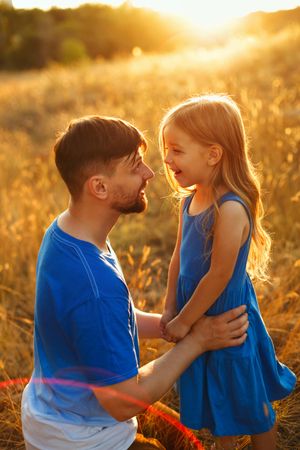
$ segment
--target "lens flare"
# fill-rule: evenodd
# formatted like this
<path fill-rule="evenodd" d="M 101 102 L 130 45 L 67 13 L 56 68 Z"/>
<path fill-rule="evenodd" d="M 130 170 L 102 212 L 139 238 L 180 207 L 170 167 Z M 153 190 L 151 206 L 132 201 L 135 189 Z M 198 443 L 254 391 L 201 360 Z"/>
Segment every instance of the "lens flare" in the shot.
<path fill-rule="evenodd" d="M 126 401 L 141 407 L 142 410 L 147 410 L 151 415 L 156 416 L 165 421 L 175 428 L 181 433 L 183 437 L 187 439 L 197 450 L 205 450 L 202 444 L 190 430 L 183 425 L 175 418 L 169 414 L 153 406 L 118 391 L 111 387 L 106 387 L 104 388 L 107 394 L 109 392 L 112 396 L 121 398 Z M 89 389 L 92 390 L 93 388 L 102 389 L 102 388 L 96 385 L 76 381 L 57 378 L 43 378 L 39 379 L 35 378 L 31 378 L 30 382 L 73 387 Z M 12 386 L 28 384 L 30 378 L 17 378 L 0 382 L 0 389 L 6 389 Z"/>

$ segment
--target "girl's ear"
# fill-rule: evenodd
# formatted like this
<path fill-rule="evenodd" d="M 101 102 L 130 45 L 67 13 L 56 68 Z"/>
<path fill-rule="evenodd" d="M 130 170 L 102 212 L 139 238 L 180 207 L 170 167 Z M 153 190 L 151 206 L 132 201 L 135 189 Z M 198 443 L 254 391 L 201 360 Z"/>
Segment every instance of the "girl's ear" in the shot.
<path fill-rule="evenodd" d="M 223 149 L 220 145 L 216 144 L 214 144 L 209 147 L 208 156 L 208 165 L 210 166 L 214 166 L 219 163 L 222 158 L 223 153 Z"/>
<path fill-rule="evenodd" d="M 106 182 L 105 176 L 101 175 L 97 175 L 90 177 L 86 182 L 86 187 L 90 195 L 94 196 L 102 200 L 106 199 L 108 195 L 108 186 Z"/>

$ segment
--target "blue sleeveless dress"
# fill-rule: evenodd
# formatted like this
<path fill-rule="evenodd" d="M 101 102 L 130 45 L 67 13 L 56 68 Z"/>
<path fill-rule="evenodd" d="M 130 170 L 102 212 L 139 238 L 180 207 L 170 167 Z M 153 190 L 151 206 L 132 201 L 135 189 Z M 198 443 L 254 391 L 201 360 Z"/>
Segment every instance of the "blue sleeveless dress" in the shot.
<path fill-rule="evenodd" d="M 216 315 L 243 304 L 247 305 L 249 320 L 248 336 L 244 344 L 239 346 L 205 353 L 194 361 L 190 367 L 182 374 L 177 385 L 180 398 L 180 415 L 183 425 L 193 429 L 208 428 L 216 436 L 251 434 L 258 434 L 270 430 L 275 423 L 275 413 L 270 402 L 284 398 L 293 390 L 296 380 L 294 373 L 277 360 L 273 344 L 262 319 L 253 286 L 246 270 L 246 266 L 251 238 L 251 229 L 249 235 L 240 250 L 232 278 L 220 296 L 207 312 L 206 315 Z M 180 270 L 177 288 L 177 305 L 179 312 L 189 300 L 202 277 L 208 272 L 210 265 L 209 251 L 213 240 L 207 242 L 204 228 L 209 229 L 212 225 L 212 207 L 197 215 L 191 216 L 188 211 L 193 195 L 185 199 L 183 211 L 183 219 L 182 240 L 180 252 Z M 246 210 L 252 228 L 250 213 L 242 199 L 234 193 L 228 192 L 219 199 L 218 204 L 233 200 L 242 204 Z"/>

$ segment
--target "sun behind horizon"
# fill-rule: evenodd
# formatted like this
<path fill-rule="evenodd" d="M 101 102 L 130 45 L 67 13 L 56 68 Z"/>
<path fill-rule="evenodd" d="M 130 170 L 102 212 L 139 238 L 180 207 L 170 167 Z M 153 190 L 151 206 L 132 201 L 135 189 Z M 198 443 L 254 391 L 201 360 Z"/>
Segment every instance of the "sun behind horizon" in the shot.
<path fill-rule="evenodd" d="M 300 0 L 228 0 L 185 0 L 184 2 L 181 0 L 127 0 L 128 4 L 133 6 L 152 9 L 158 12 L 166 14 L 171 14 L 180 17 L 184 20 L 189 22 L 200 29 L 215 31 L 218 27 L 225 25 L 231 21 L 255 11 L 275 11 L 281 9 L 291 9 L 300 5 Z M 117 7 L 127 2 L 123 0 L 27 0 L 13 0 L 14 7 L 19 8 L 34 8 L 48 9 L 54 6 L 61 8 L 75 8 L 84 3 L 97 4 L 107 4 L 111 6 Z"/>

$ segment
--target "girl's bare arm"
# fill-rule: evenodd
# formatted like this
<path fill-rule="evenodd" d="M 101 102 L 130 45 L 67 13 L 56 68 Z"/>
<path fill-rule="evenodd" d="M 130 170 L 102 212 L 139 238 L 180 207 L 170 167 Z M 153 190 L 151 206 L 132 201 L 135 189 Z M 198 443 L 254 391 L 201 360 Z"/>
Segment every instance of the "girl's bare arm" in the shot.
<path fill-rule="evenodd" d="M 180 250 L 182 230 L 182 213 L 184 200 L 182 200 L 180 206 L 179 215 L 179 219 L 176 242 L 173 254 L 170 263 L 168 273 L 167 288 L 166 293 L 166 297 L 164 309 L 165 311 L 176 312 L 176 291 L 177 281 L 179 273 L 180 257 Z"/>
<path fill-rule="evenodd" d="M 186 335 L 193 324 L 203 315 L 222 293 L 232 276 L 245 231 L 249 228 L 249 222 L 247 214 L 243 206 L 239 203 L 233 201 L 229 201 L 220 206 L 220 213 L 217 220 L 215 228 L 211 258 L 211 265 L 207 274 L 202 278 L 190 300 L 181 311 L 169 324 L 166 331 L 171 340 L 176 340 L 180 339 Z"/>

